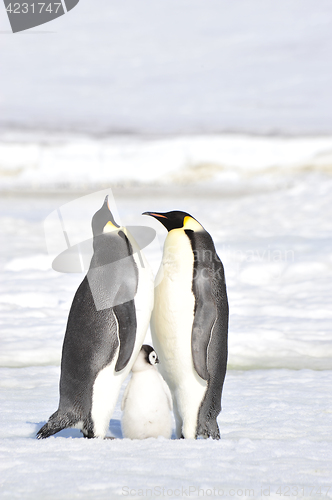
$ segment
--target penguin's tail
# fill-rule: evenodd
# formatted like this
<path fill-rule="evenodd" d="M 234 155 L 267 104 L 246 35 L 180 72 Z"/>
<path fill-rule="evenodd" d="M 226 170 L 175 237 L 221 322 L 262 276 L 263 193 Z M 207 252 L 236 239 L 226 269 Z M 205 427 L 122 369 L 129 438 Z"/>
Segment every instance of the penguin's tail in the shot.
<path fill-rule="evenodd" d="M 47 422 L 37 433 L 36 435 L 37 439 L 44 439 L 49 437 L 54 434 L 58 432 L 63 429 L 61 427 L 57 427 L 51 426 Z"/>
<path fill-rule="evenodd" d="M 49 437 L 66 428 L 71 427 L 71 424 L 67 418 L 63 418 L 59 415 L 59 411 L 56 411 L 49 419 L 47 423 L 38 431 L 36 435 L 37 439 L 44 439 Z"/>
<path fill-rule="evenodd" d="M 210 437 L 215 440 L 219 440 L 220 438 L 220 432 L 218 424 L 215 418 L 210 420 L 208 420 L 202 425 L 203 424 L 198 425 L 196 432 L 196 439 L 200 437 L 204 438 L 205 439 Z"/>

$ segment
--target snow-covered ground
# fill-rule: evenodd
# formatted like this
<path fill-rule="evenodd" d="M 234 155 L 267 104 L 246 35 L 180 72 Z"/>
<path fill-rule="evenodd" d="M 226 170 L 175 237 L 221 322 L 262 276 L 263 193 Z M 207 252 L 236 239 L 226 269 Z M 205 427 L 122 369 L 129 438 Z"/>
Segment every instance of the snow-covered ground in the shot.
<path fill-rule="evenodd" d="M 77 430 L 63 431 L 56 436 L 41 442 L 34 439 L 35 432 L 57 406 L 58 367 L 1 368 L 1 442 L 0 446 L 1 474 L 0 478 L 1 498 L 35 500 L 54 499 L 101 499 L 153 497 L 176 498 L 197 497 L 200 488 L 200 497 L 212 496 L 210 490 L 216 489 L 215 498 L 243 498 L 260 499 L 265 497 L 284 500 L 288 497 L 306 499 L 331 498 L 331 395 L 332 371 L 278 370 L 229 371 L 225 382 L 223 408 L 219 421 L 222 436 L 220 442 L 204 441 L 149 439 L 144 441 L 116 440 L 85 440 Z M 118 405 L 110 425 L 110 432 L 117 437 L 121 436 L 119 420 L 121 412 Z"/>
<path fill-rule="evenodd" d="M 294 183 L 300 174 L 311 172 L 328 175 L 332 173 L 332 136 L 297 137 L 249 136 L 237 134 L 161 137 L 155 138 L 140 136 L 113 136 L 95 137 L 84 134 L 71 134 L 29 131 L 0 131 L 0 191 L 80 190 L 87 191 L 111 185 L 122 186 L 149 186 L 172 189 L 197 187 L 201 191 L 209 192 L 217 186 L 216 193 L 235 193 L 270 189 Z"/>
<path fill-rule="evenodd" d="M 219 442 L 205 441 L 148 440 L 143 442 L 84 440 L 76 430 L 69 430 L 42 442 L 34 440 L 35 432 L 57 407 L 60 352 L 70 302 L 83 275 L 57 273 L 51 269 L 43 229 L 43 221 L 53 210 L 76 198 L 70 193 L 60 195 L 39 193 L 2 196 L 0 210 L 3 243 L 0 248 L 1 275 L 0 296 L 1 329 L 0 372 L 1 423 L 0 462 L 0 490 L 3 498 L 51 499 L 92 498 L 100 499 L 147 496 L 158 497 L 174 498 L 189 495 L 211 496 L 211 488 L 216 497 L 273 498 L 331 498 L 331 434 L 332 330 L 331 326 L 332 268 L 331 238 L 332 234 L 331 176 L 317 168 L 293 173 L 285 183 L 271 182 L 268 192 L 261 174 L 254 174 L 256 190 L 247 189 L 244 179 L 238 192 L 225 189 L 225 182 L 213 182 L 199 193 L 199 185 L 194 194 L 186 185 L 168 184 L 162 187 L 141 186 L 113 189 L 117 208 L 123 224 L 149 224 L 157 230 L 157 239 L 144 250 L 155 271 L 158 266 L 165 229 L 153 219 L 140 216 L 143 211 L 183 209 L 195 215 L 212 235 L 225 266 L 231 314 L 230 321 L 229 368 L 223 394 L 223 411 L 219 418 L 222 438 Z M 109 434 L 121 438 L 119 403 L 111 421 Z M 89 211 L 99 208 L 91 205 Z"/>

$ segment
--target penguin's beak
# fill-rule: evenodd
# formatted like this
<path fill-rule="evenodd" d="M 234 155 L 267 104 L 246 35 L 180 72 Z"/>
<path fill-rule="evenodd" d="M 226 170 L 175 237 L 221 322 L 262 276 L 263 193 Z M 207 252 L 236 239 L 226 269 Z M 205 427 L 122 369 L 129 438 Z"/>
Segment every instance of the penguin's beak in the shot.
<path fill-rule="evenodd" d="M 148 215 L 154 218 L 160 222 L 167 230 L 168 231 L 170 230 L 172 225 L 167 212 L 166 214 L 155 212 L 145 212 L 141 215 Z"/>
<path fill-rule="evenodd" d="M 156 364 L 160 363 L 158 356 L 157 357 L 155 362 Z"/>
<path fill-rule="evenodd" d="M 106 204 L 109 211 L 111 212 L 111 209 L 109 203 L 108 195 L 106 195 L 104 203 Z"/>
<path fill-rule="evenodd" d="M 145 212 L 141 214 L 143 215 L 147 215 L 151 216 L 155 218 L 163 218 L 167 219 L 168 218 L 164 215 L 159 213 L 151 212 Z"/>

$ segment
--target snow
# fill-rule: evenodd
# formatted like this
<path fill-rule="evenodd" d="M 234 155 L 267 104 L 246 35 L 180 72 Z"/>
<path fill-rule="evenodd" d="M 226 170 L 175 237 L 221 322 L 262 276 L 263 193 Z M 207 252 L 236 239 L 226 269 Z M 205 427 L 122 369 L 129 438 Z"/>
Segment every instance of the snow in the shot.
<path fill-rule="evenodd" d="M 283 137 L 247 136 L 238 134 L 228 135 L 185 136 L 153 138 L 125 136 L 121 137 L 107 136 L 100 138 L 79 134 L 31 133 L 30 135 L 17 132 L 3 132 L 0 136 L 0 174 L 1 190 L 6 191 L 70 189 L 90 190 L 113 185 L 129 186 L 134 185 L 185 186 L 197 186 L 210 189 L 216 184 L 226 190 L 238 190 L 243 186 L 271 188 L 276 183 L 290 182 L 294 176 L 310 171 L 330 174 L 332 170 L 332 136 L 300 137 L 287 138 Z"/>
<path fill-rule="evenodd" d="M 58 367 L 28 367 L 17 369 L 3 368 L 1 380 L 1 445 L 0 449 L 2 498 L 49 499 L 94 498 L 103 499 L 123 498 L 129 490 L 132 499 L 143 495 L 138 490 L 151 496 L 146 490 L 156 488 L 154 497 L 178 498 L 177 489 L 191 490 L 191 497 L 197 497 L 197 489 L 209 490 L 214 488 L 220 491 L 220 497 L 262 498 L 261 488 L 270 489 L 270 498 L 282 498 L 276 494 L 279 487 L 287 495 L 287 487 L 292 488 L 293 498 L 321 498 L 309 491 L 321 488 L 322 497 L 331 499 L 331 451 L 328 436 L 331 429 L 331 393 L 332 373 L 307 370 L 275 370 L 229 371 L 225 383 L 222 413 L 220 419 L 221 441 L 148 439 L 143 441 L 121 440 L 88 440 L 80 437 L 78 430 L 66 430 L 44 441 L 34 440 L 35 432 L 57 405 Z M 119 404 L 110 425 L 110 434 L 121 437 Z M 167 490 L 162 496 L 162 487 Z M 299 491 L 304 487 L 304 495 Z M 294 495 L 297 487 L 299 494 Z"/>
<path fill-rule="evenodd" d="M 124 224 L 150 225 L 156 229 L 158 237 L 144 251 L 155 273 L 158 267 L 166 230 L 151 218 L 139 215 L 146 210 L 184 209 L 196 217 L 213 236 L 219 254 L 224 263 L 230 306 L 229 367 L 223 393 L 223 410 L 219 418 L 222 439 L 218 442 L 153 439 L 134 441 L 121 439 L 121 396 L 110 423 L 109 434 L 120 439 L 103 441 L 83 439 L 78 430 L 67 430 L 42 442 L 35 440 L 35 433 L 57 407 L 61 347 L 68 313 L 73 295 L 83 275 L 57 273 L 51 269 L 52 256 L 48 255 L 42 222 L 58 207 L 74 207 L 76 195 L 71 193 L 6 196 L 0 200 L 1 226 L 5 244 L 0 247 L 1 276 L 0 295 L 1 328 L 0 373 L 1 424 L 0 429 L 0 484 L 2 497 L 31 499 L 112 498 L 151 496 L 149 489 L 154 488 L 153 497 L 178 498 L 187 494 L 197 498 L 199 487 L 209 497 L 211 489 L 216 488 L 226 497 L 263 498 L 262 488 L 273 499 L 287 496 L 289 490 L 295 498 L 320 498 L 318 487 L 324 498 L 331 498 L 331 402 L 332 360 L 331 301 L 332 292 L 331 203 L 332 180 L 328 173 L 314 170 L 295 174 L 291 182 L 271 188 L 224 195 L 221 187 L 197 196 L 181 186 L 174 192 L 171 184 L 161 192 L 150 186 L 113 190 L 118 215 Z M 81 220 L 95 209 L 96 196 L 84 198 L 87 208 Z"/>
<path fill-rule="evenodd" d="M 119 2 L 115 0 L 99 0 L 98 8 L 83 0 L 69 13 L 46 25 L 14 35 L 9 32 L 10 26 L 4 9 L 0 9 L 1 51 L 0 57 L 1 77 L 0 124 L 2 128 L 22 129 L 88 130 L 94 134 L 117 133 L 173 134 L 184 133 L 215 133 L 231 131 L 266 134 L 274 133 L 299 134 L 328 134 L 332 132 L 330 112 L 332 106 L 331 95 L 332 10 L 330 0 L 309 0 L 233 0 L 210 0 L 208 5 L 200 0 L 169 0 L 162 2 L 148 0 Z"/>

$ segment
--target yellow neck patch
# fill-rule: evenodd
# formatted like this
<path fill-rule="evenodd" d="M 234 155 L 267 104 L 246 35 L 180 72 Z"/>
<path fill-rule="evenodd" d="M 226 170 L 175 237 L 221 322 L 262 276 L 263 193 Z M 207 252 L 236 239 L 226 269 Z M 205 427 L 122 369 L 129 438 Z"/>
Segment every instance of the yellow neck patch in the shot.
<path fill-rule="evenodd" d="M 184 218 L 183 225 L 183 229 L 189 229 L 195 231 L 202 231 L 203 229 L 203 228 L 199 222 L 193 218 L 189 216 L 187 216 Z"/>
<path fill-rule="evenodd" d="M 113 223 L 109 221 L 104 227 L 103 232 L 103 233 L 107 233 L 112 232 L 119 229 L 119 228 L 116 227 Z"/>

